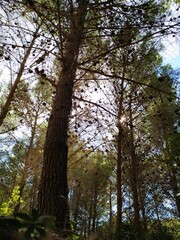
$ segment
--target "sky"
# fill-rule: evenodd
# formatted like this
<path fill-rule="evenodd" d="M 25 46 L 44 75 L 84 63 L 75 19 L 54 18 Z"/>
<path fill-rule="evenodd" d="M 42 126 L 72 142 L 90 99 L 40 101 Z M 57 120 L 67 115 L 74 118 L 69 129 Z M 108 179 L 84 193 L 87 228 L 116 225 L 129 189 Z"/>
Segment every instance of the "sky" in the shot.
<path fill-rule="evenodd" d="M 165 64 L 169 63 L 174 69 L 179 68 L 180 68 L 180 37 L 178 33 L 174 38 L 172 35 L 166 36 L 162 41 L 162 45 L 163 43 L 164 48 L 161 53 L 161 54 L 163 58 L 163 63 Z"/>
<path fill-rule="evenodd" d="M 180 68 L 180 52 L 178 56 L 171 57 L 165 58 L 167 57 L 164 58 L 163 63 L 166 64 L 168 63 L 172 65 L 171 66 L 174 68 L 172 69 Z"/>

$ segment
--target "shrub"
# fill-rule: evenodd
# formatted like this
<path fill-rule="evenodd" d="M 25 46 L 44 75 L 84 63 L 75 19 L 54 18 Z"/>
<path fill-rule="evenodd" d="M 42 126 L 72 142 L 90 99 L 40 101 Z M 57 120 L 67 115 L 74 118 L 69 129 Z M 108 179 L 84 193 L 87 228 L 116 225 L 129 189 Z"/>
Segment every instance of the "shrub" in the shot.
<path fill-rule="evenodd" d="M 55 224 L 55 218 L 50 216 L 39 216 L 38 211 L 34 209 L 33 209 L 31 213 L 32 214 L 20 213 L 16 214 L 15 216 L 9 217 L 1 217 L 0 220 L 0 239 L 7 239 L 12 240 L 16 239 L 16 235 L 19 230 L 22 230 L 24 239 L 43 239 L 46 235 L 46 229 L 49 228 L 54 228 Z"/>

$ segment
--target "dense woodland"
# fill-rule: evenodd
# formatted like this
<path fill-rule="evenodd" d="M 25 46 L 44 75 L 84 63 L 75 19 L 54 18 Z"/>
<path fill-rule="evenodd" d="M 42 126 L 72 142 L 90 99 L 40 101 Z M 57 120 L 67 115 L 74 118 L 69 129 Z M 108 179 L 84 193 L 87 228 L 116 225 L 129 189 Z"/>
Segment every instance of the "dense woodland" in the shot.
<path fill-rule="evenodd" d="M 21 217 L 37 212 L 37 218 L 44 216 L 54 216 L 56 234 L 66 232 L 66 238 L 75 240 L 86 239 L 91 233 L 98 233 L 93 239 L 113 240 L 127 239 L 136 240 L 180 240 L 180 156 L 180 143 L 179 70 L 163 63 L 161 53 L 173 44 L 178 42 L 180 35 L 180 1 L 152 0 L 122 1 L 108 0 L 0 0 L 0 153 L 0 215 L 14 218 L 19 212 Z M 28 239 L 40 239 L 41 226 L 39 232 L 32 230 Z"/>

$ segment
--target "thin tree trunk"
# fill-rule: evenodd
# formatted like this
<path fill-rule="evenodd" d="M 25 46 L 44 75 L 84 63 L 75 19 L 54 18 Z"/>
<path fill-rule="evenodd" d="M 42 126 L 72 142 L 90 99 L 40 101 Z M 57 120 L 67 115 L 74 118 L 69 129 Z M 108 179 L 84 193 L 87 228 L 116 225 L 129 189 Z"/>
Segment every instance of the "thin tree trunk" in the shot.
<path fill-rule="evenodd" d="M 95 183 L 94 189 L 93 204 L 93 211 L 92 226 L 92 232 L 95 232 L 96 228 L 96 224 L 97 214 L 97 199 L 98 191 L 97 180 Z"/>
<path fill-rule="evenodd" d="M 174 161 L 170 160 L 170 171 L 169 176 L 170 174 L 171 185 L 173 192 L 173 194 L 175 201 L 178 214 L 179 218 L 180 216 L 180 196 L 178 195 L 179 193 L 179 188 L 177 179 L 176 175 L 177 176 L 176 168 L 174 167 L 173 162 Z M 172 159 L 174 158 L 172 156 L 171 158 L 171 153 L 168 143 L 166 143 L 166 149 L 167 153 L 171 160 Z"/>
<path fill-rule="evenodd" d="M 81 194 L 79 190 L 76 189 L 78 188 L 74 189 L 73 193 L 72 202 L 73 219 L 73 220 L 75 224 L 75 228 L 76 230 L 76 226 L 79 215 L 79 211 L 80 205 L 79 207 Z"/>
<path fill-rule="evenodd" d="M 154 193 L 153 199 L 154 201 L 155 206 L 154 204 L 155 208 L 155 212 L 157 217 L 157 225 L 158 229 L 161 229 L 161 223 L 159 215 L 158 205 L 157 196 L 155 192 Z"/>
<path fill-rule="evenodd" d="M 37 196 L 38 182 L 37 176 L 34 176 L 33 180 L 32 193 L 31 191 L 30 201 L 30 205 L 29 212 L 31 212 L 33 208 L 34 209 L 37 208 Z"/>
<path fill-rule="evenodd" d="M 173 191 L 174 197 L 175 200 L 178 213 L 179 218 L 180 216 L 180 196 L 178 194 L 180 193 L 179 190 L 177 180 L 176 174 L 176 170 L 174 166 L 171 166 L 171 176 L 170 174 L 171 179 L 171 183 Z"/>
<path fill-rule="evenodd" d="M 113 224 L 113 220 L 112 205 L 112 183 L 110 178 L 109 181 L 109 224 L 111 230 L 112 228 Z"/>
<path fill-rule="evenodd" d="M 117 180 L 117 209 L 116 226 L 117 230 L 119 229 L 122 223 L 122 151 L 123 133 L 123 129 L 121 125 L 122 124 L 121 121 L 123 110 L 124 91 L 124 80 L 126 68 L 125 70 L 125 65 L 124 63 L 123 70 L 121 83 L 120 85 L 120 89 L 121 93 L 118 100 L 119 105 L 118 108 L 118 138 L 117 149 L 118 147 L 117 160 L 117 170 L 116 174 Z"/>
<path fill-rule="evenodd" d="M 30 141 L 26 154 L 24 162 L 24 166 L 21 172 L 21 177 L 19 185 L 20 186 L 19 191 L 18 203 L 16 205 L 14 209 L 14 212 L 15 214 L 18 213 L 21 205 L 21 199 L 23 195 L 24 189 L 26 185 L 26 183 L 28 176 L 28 171 L 31 164 L 30 162 L 32 157 L 32 152 L 34 144 L 35 135 L 36 135 L 37 124 L 39 108 L 38 108 L 36 112 L 36 113 L 34 121 L 32 128 L 31 134 Z"/>
<path fill-rule="evenodd" d="M 139 193 L 139 197 L 140 207 L 142 214 L 143 224 L 144 230 L 147 230 L 147 220 L 145 210 L 145 203 L 143 194 L 140 187 L 139 187 L 138 191 Z"/>
<path fill-rule="evenodd" d="M 91 226 L 92 218 L 93 204 L 93 199 L 91 195 L 90 200 L 89 214 L 88 219 L 88 236 L 91 232 Z"/>
<path fill-rule="evenodd" d="M 119 123 L 118 128 L 118 149 L 117 166 L 117 210 L 116 227 L 119 228 L 121 226 L 122 222 L 122 174 L 121 169 L 122 171 L 122 129 Z"/>
<path fill-rule="evenodd" d="M 140 208 L 138 192 L 138 180 L 139 166 L 137 157 L 135 151 L 134 143 L 133 128 L 132 109 L 132 104 L 131 97 L 130 95 L 129 106 L 129 112 L 130 122 L 129 120 L 130 128 L 130 146 L 131 164 L 131 183 L 133 198 L 134 216 L 134 226 L 137 232 L 140 233 L 141 228 L 140 223 Z"/>
<path fill-rule="evenodd" d="M 52 215 L 56 217 L 56 226 L 60 229 L 69 228 L 68 194 L 67 177 L 67 155 L 68 151 L 67 142 L 67 137 L 69 116 L 71 111 L 74 80 L 75 78 L 77 66 L 77 60 L 79 52 L 79 48 L 83 37 L 83 33 L 84 23 L 88 1 L 78 0 L 78 6 L 72 15 L 71 20 L 71 24 L 70 35 L 65 47 L 63 60 L 63 64 L 57 87 L 55 99 L 52 108 L 52 110 L 48 125 L 44 149 L 43 167 L 42 172 L 39 190 L 38 205 L 39 213 L 43 215 Z"/>
<path fill-rule="evenodd" d="M 1 127 L 9 111 L 10 106 L 14 97 L 16 91 L 20 82 L 22 75 L 24 71 L 25 66 L 32 49 L 33 46 L 37 37 L 37 34 L 40 28 L 40 26 L 38 26 L 38 27 L 34 34 L 31 42 L 27 50 L 21 63 L 19 71 L 13 84 L 11 87 L 10 91 L 8 95 L 5 103 L 3 107 L 2 108 L 0 115 L 0 127 Z"/>

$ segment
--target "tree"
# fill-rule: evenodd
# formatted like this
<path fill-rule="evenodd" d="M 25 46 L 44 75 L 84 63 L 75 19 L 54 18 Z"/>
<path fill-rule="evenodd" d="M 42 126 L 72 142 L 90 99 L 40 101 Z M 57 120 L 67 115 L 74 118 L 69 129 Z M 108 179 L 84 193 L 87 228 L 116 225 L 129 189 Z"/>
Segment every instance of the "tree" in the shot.
<path fill-rule="evenodd" d="M 57 87 L 56 95 L 53 105 L 48 127 L 46 138 L 44 156 L 44 161 L 39 196 L 39 210 L 41 214 L 54 214 L 57 218 L 57 226 L 60 228 L 67 226 L 68 213 L 67 206 L 67 197 L 68 193 L 67 186 L 67 152 L 68 150 L 66 142 L 67 140 L 68 120 L 71 109 L 72 101 L 73 88 L 76 72 L 78 62 L 77 61 L 80 46 L 85 38 L 84 28 L 86 15 L 89 17 L 87 13 L 87 8 L 98 9 L 98 14 L 100 14 L 108 13 L 107 20 L 105 20 L 113 30 L 105 32 L 106 28 L 101 21 L 100 34 L 106 34 L 110 39 L 119 32 L 113 29 L 116 27 L 112 24 L 112 15 L 114 12 L 113 6 L 110 2 L 100 3 L 94 3 L 80 1 L 76 4 L 70 4 L 68 11 L 70 18 L 68 17 L 70 33 L 68 37 L 65 41 L 62 57 L 62 66 Z M 95 54 L 98 61 L 111 52 L 120 47 L 133 44 L 133 40 L 138 42 L 144 39 L 156 34 L 153 30 L 150 35 L 148 31 L 146 37 L 143 33 L 141 38 L 136 40 L 136 31 L 142 31 L 141 27 L 138 29 L 139 22 L 132 19 L 130 21 L 125 19 L 125 12 L 123 18 L 125 24 L 117 26 L 123 28 L 126 26 L 129 31 L 124 33 L 124 39 L 113 45 L 107 43 L 105 48 L 99 54 Z M 153 2 L 148 4 L 136 6 L 140 11 L 142 7 L 141 17 L 143 10 L 146 14 L 147 9 L 152 10 L 148 20 L 145 16 L 143 22 L 149 29 L 157 19 L 153 16 L 158 13 L 159 9 L 163 10 L 161 3 L 156 8 Z M 115 3 L 120 9 L 122 6 L 123 12 L 131 11 L 135 13 L 136 9 L 132 6 L 130 9 L 128 6 Z M 97 21 L 93 21 L 95 17 L 99 19 L 99 15 L 94 14 L 91 26 L 93 24 L 97 25 Z M 86 60 L 81 65 L 94 61 L 94 57 Z M 100 42 L 93 36 L 96 44 Z M 86 22 L 86 30 L 88 34 L 88 26 Z M 60 16 L 60 6 L 57 10 Z M 50 180 L 50 176 L 54 176 L 52 180 Z M 117 23 L 121 23 L 119 18 Z M 87 70 L 81 67 L 80 69 Z M 94 35 L 96 32 L 96 28 L 94 32 Z M 60 171 L 61 175 L 57 172 Z M 87 19 L 90 21 L 91 18 Z"/>
<path fill-rule="evenodd" d="M 77 109 L 77 101 L 85 102 L 87 109 L 92 106 L 97 106 L 92 111 L 93 120 L 88 118 L 83 126 L 89 126 L 90 137 L 98 124 L 98 132 L 104 145 L 101 149 L 108 151 L 106 135 L 111 134 L 108 128 L 114 129 L 117 122 L 119 122 L 125 113 L 129 120 L 122 136 L 122 124 L 118 124 L 119 145 L 118 158 L 118 209 L 117 226 L 122 220 L 122 188 L 122 157 L 131 157 L 131 162 L 123 161 L 132 170 L 127 179 L 132 179 L 134 174 L 138 183 L 139 172 L 134 173 L 138 166 L 139 157 L 144 157 L 136 151 L 140 149 L 138 134 L 142 136 L 135 128 L 131 128 L 134 122 L 139 127 L 139 122 L 134 121 L 140 104 L 144 114 L 143 102 L 140 95 L 145 87 L 149 88 L 159 88 L 159 86 L 150 86 L 149 78 L 151 78 L 150 72 L 154 69 L 151 64 L 146 68 L 141 68 L 138 72 L 138 65 L 142 60 L 139 50 L 140 43 L 149 44 L 149 39 L 173 33 L 178 27 L 178 23 L 166 16 L 164 2 L 149 1 L 141 3 L 112 1 L 49 1 L 37 0 L 35 1 L 14 1 L 13 9 L 15 9 L 14 15 L 20 12 L 23 18 L 32 19 L 39 28 L 39 34 L 31 33 L 37 40 L 29 59 L 33 62 L 26 70 L 42 83 L 50 82 L 54 88 L 54 98 L 49 120 L 45 144 L 43 166 L 40 185 L 38 206 L 40 214 L 56 215 L 57 221 L 57 226 L 60 230 L 69 226 L 67 175 L 67 157 L 68 147 L 67 143 L 68 137 L 69 118 L 72 108 Z M 94 92 L 106 95 L 105 100 L 99 104 L 83 98 L 87 96 L 85 91 L 91 95 L 92 90 L 87 90 L 88 86 L 93 87 Z M 113 109 L 112 97 L 109 93 L 112 88 L 111 81 L 115 81 L 114 88 L 118 86 L 120 93 L 115 97 L 119 103 L 117 109 Z M 137 192 L 140 187 L 137 183 L 133 191 L 129 190 L 129 197 L 131 202 L 134 193 L 134 207 L 138 205 L 137 201 L 139 197 Z M 131 142 L 131 147 L 122 148 L 124 139 Z M 106 85 L 100 81 L 104 77 L 108 87 L 105 94 L 102 89 Z M 121 68 L 116 67 L 112 70 L 113 63 L 118 60 L 121 64 Z M 96 211 L 93 212 L 93 201 L 90 201 L 89 211 L 96 216 Z M 133 182 L 127 181 L 125 185 L 131 190 Z M 93 189 L 94 199 L 98 198 L 97 189 Z M 124 49 L 127 50 L 125 60 L 122 61 Z M 92 149 L 99 147 L 96 141 L 92 145 Z M 132 99 L 128 98 L 130 93 L 136 95 Z M 27 29 L 21 28 L 22 33 L 26 34 Z M 149 64 L 156 59 L 151 59 L 149 53 Z M 127 105 L 132 110 L 130 115 L 127 109 Z M 17 4 L 23 5 L 22 12 Z M 55 61 L 57 68 L 56 74 L 54 70 Z M 115 84 L 120 79 L 120 86 Z M 96 221 L 94 216 L 93 229 Z M 29 84 L 34 89 L 34 83 Z M 102 128 L 102 122 L 107 126 Z M 109 116 L 114 122 L 110 123 Z M 75 131 L 79 128 L 77 123 Z M 4 0 L 1 4 L 5 7 Z M 125 83 L 128 87 L 124 90 Z M 94 115 L 100 115 L 99 119 Z M 12 7 L 11 2 L 7 5 Z M 141 51 L 146 50 L 143 46 Z M 166 18 L 168 23 L 164 24 Z M 72 98 L 75 100 L 72 105 Z M 105 104 L 111 108 L 106 108 Z M 143 140 L 147 139 L 143 135 Z"/>
<path fill-rule="evenodd" d="M 57 227 L 61 229 L 68 227 L 69 216 L 68 215 L 68 206 L 67 169 L 67 154 L 68 150 L 67 145 L 67 136 L 69 116 L 71 110 L 72 100 L 73 82 L 74 82 L 77 66 L 77 60 L 80 46 L 82 39 L 83 30 L 87 7 L 87 1 L 79 1 L 78 5 L 71 14 L 71 25 L 69 39 L 66 43 L 64 56 L 63 57 L 63 64 L 56 90 L 56 94 L 52 108 L 51 117 L 50 115 L 44 150 L 44 156 L 42 174 L 39 193 L 39 206 L 38 206 L 40 214 L 55 215 L 57 222 Z"/>

